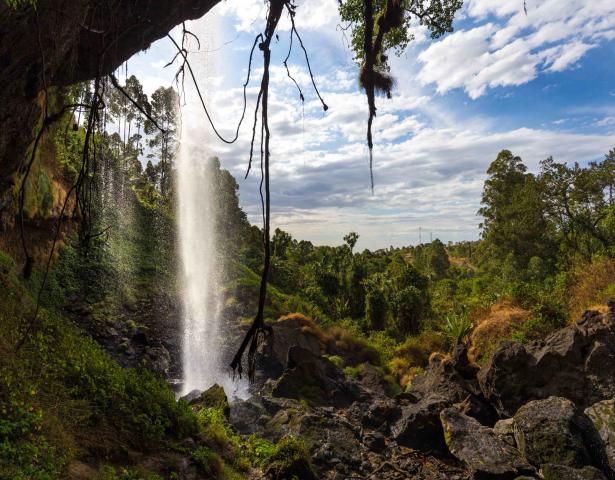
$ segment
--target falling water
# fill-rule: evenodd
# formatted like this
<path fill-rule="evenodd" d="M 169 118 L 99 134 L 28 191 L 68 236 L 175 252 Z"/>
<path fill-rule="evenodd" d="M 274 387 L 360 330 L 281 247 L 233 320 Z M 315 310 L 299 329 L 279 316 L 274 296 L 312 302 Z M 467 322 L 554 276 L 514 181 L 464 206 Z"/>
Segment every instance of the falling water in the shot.
<path fill-rule="evenodd" d="M 183 319 L 182 360 L 183 364 L 182 395 L 195 389 L 203 390 L 216 383 L 224 386 L 227 395 L 244 396 L 240 390 L 245 387 L 232 381 L 223 355 L 225 343 L 223 337 L 224 332 L 221 324 L 223 264 L 215 228 L 218 213 L 216 205 L 217 187 L 213 173 L 213 139 L 205 125 L 205 121 L 195 89 L 186 81 L 185 104 L 181 109 L 181 131 L 177 165 L 178 224 L 180 254 L 182 267 Z M 212 78 L 216 71 L 215 58 L 202 51 L 190 55 L 191 65 L 199 82 L 199 86 L 206 99 L 210 96 Z M 212 11 L 205 18 L 188 26 L 197 34 L 204 48 L 211 45 L 211 39 L 216 37 L 217 20 Z"/>

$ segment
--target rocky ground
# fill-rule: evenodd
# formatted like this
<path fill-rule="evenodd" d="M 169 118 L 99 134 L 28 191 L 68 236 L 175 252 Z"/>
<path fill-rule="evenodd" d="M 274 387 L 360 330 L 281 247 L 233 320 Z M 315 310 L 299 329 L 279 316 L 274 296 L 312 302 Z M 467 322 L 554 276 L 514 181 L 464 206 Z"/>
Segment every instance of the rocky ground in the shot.
<path fill-rule="evenodd" d="M 610 302 L 609 313 L 586 312 L 577 322 L 554 333 L 543 341 L 526 344 L 503 343 L 483 369 L 468 362 L 465 348 L 460 345 L 448 356 L 435 355 L 425 373 L 415 379 L 407 392 L 390 396 L 381 375 L 374 369 L 367 368 L 355 378 L 349 378 L 323 355 L 319 341 L 295 318 L 274 325 L 274 344 L 263 349 L 261 366 L 252 397 L 245 401 L 235 400 L 230 403 L 230 420 L 236 431 L 246 435 L 254 433 L 274 441 L 288 434 L 302 436 L 311 450 L 318 479 L 505 479 L 594 480 L 615 478 L 615 302 Z"/>

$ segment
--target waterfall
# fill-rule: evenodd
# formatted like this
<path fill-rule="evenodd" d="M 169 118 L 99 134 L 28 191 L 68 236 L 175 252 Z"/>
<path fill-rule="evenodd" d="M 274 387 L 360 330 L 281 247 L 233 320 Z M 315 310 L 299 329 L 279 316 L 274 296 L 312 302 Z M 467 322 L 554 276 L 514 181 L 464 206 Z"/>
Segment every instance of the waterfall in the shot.
<path fill-rule="evenodd" d="M 216 197 L 218 193 L 214 173 L 213 150 L 214 140 L 209 130 L 195 89 L 187 80 L 185 84 L 185 102 L 182 101 L 180 145 L 176 160 L 177 175 L 178 227 L 183 308 L 182 363 L 182 395 L 195 389 L 204 390 L 215 383 L 222 385 L 229 396 L 244 396 L 245 385 L 232 381 L 224 352 L 225 344 L 221 322 L 223 267 L 216 231 L 217 206 Z M 203 51 L 190 53 L 190 61 L 204 97 L 210 98 L 212 78 L 216 71 L 215 58 Z M 210 38 L 216 38 L 217 20 L 214 12 L 210 12 L 206 17 L 189 25 L 189 29 L 199 36 L 204 49 L 211 44 Z"/>

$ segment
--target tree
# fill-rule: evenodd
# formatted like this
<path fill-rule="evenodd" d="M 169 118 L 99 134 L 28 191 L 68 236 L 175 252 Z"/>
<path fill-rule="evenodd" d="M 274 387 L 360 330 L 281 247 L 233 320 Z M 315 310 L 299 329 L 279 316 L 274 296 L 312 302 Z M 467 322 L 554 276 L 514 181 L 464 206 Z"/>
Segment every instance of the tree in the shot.
<path fill-rule="evenodd" d="M 513 155 L 509 150 L 502 150 L 486 171 L 489 177 L 485 182 L 481 202 L 483 206 L 478 212 L 484 219 L 481 224 L 482 236 L 487 248 L 492 252 L 491 258 L 506 258 L 509 254 L 513 254 L 516 264 L 521 268 L 526 268 L 530 258 L 536 255 L 546 259 L 552 254 L 544 205 L 540 193 L 539 186 L 534 175 L 526 173 L 527 169 L 520 157 Z"/>
<path fill-rule="evenodd" d="M 432 280 L 439 280 L 445 276 L 450 266 L 449 258 L 444 245 L 438 238 L 431 243 L 417 246 L 414 252 L 415 262 L 418 267 L 429 275 Z"/>
<path fill-rule="evenodd" d="M 385 71 L 389 68 L 386 52 L 393 49 L 397 55 L 401 55 L 414 38 L 411 29 L 413 22 L 417 22 L 427 27 L 431 32 L 432 38 L 437 38 L 453 30 L 453 16 L 462 5 L 462 0 L 402 0 L 397 2 L 389 0 L 371 0 L 374 26 L 373 30 L 374 40 L 383 30 L 381 43 L 382 47 L 378 54 L 378 68 Z M 340 2 L 340 15 L 342 20 L 352 25 L 351 44 L 357 63 L 362 64 L 365 60 L 364 36 L 366 27 L 365 8 L 365 0 L 345 0 Z"/>
<path fill-rule="evenodd" d="M 144 118 L 142 113 L 138 110 L 134 104 L 130 103 L 127 110 L 128 128 L 128 147 L 130 151 L 139 156 L 141 150 L 140 142 L 141 138 L 141 129 L 143 126 L 146 119 Z M 133 74 L 126 80 L 125 89 L 132 99 L 136 101 L 139 106 L 144 109 L 147 113 L 151 113 L 152 108 L 140 82 Z M 137 131 L 135 135 L 131 136 L 131 129 L 133 120 L 137 128 Z"/>
<path fill-rule="evenodd" d="M 389 295 L 389 303 L 392 316 L 392 326 L 400 336 L 418 333 L 422 323 L 423 318 L 429 309 L 430 302 L 428 290 L 428 279 L 416 268 L 407 262 L 401 255 L 397 255 L 387 269 L 391 283 L 391 287 Z"/>
<path fill-rule="evenodd" d="M 276 227 L 272 240 L 272 255 L 282 258 L 286 258 L 287 251 L 293 240 L 292 236 L 288 233 Z"/>
<path fill-rule="evenodd" d="M 365 309 L 368 325 L 371 330 L 383 330 L 386 325 L 386 319 L 388 311 L 387 293 L 387 280 L 383 273 L 375 273 L 368 278 L 365 282 Z"/>
<path fill-rule="evenodd" d="M 160 131 L 152 121 L 148 120 L 145 123 L 145 132 L 151 136 L 148 141 L 148 145 L 153 149 L 157 156 L 159 161 L 160 177 L 160 190 L 163 196 L 166 196 L 171 187 L 171 181 L 170 176 L 172 164 L 172 159 L 177 146 L 177 133 L 176 124 L 179 100 L 176 91 L 171 87 L 160 87 L 151 95 L 151 117 L 163 131 Z"/>
<path fill-rule="evenodd" d="M 359 238 L 359 234 L 355 232 L 351 232 L 349 233 L 343 237 L 343 239 L 346 243 L 350 249 L 350 251 L 351 255 L 352 255 L 354 247 L 356 244 Z"/>
<path fill-rule="evenodd" d="M 422 318 L 429 303 L 427 292 L 412 285 L 408 285 L 400 290 L 393 291 L 391 298 L 391 308 L 395 321 L 394 327 L 400 334 L 415 334 L 419 333 L 422 322 Z"/>
<path fill-rule="evenodd" d="M 615 151 L 611 150 L 602 162 L 591 162 L 586 169 L 575 163 L 570 167 L 563 163 L 556 162 L 550 157 L 541 162 L 540 184 L 548 217 L 568 248 L 582 255 L 586 260 L 591 260 L 596 253 L 602 252 L 608 255 L 615 255 L 612 248 L 615 244 L 615 202 L 613 197 L 615 182 Z"/>

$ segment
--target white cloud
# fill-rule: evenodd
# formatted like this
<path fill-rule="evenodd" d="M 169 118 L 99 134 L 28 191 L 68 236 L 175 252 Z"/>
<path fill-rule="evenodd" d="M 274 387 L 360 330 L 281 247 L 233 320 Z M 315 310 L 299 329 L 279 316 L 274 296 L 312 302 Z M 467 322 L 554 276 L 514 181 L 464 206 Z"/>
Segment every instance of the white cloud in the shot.
<path fill-rule="evenodd" d="M 432 44 L 420 54 L 419 60 L 423 65 L 418 77 L 423 85 L 435 84 L 438 92 L 443 93 L 456 88 L 463 88 L 473 100 L 484 95 L 488 88 L 525 84 L 543 72 L 560 72 L 575 66 L 588 51 L 602 42 L 615 38 L 615 3 L 610 0 L 587 0 L 580 2 L 573 0 L 554 0 L 528 1 L 528 11 L 526 16 L 521 3 L 507 0 L 471 0 L 465 8 L 465 22 L 478 22 L 480 25 L 463 28 Z M 489 19 L 488 23 L 479 23 Z"/>
<path fill-rule="evenodd" d="M 349 230 L 357 230 L 362 235 L 360 247 L 379 248 L 390 244 L 399 245 L 415 242 L 418 226 L 445 240 L 476 237 L 479 220 L 476 216 L 486 169 L 501 149 L 508 148 L 521 156 L 531 170 L 536 171 L 540 160 L 552 155 L 560 161 L 581 161 L 599 158 L 615 143 L 615 135 L 587 135 L 525 127 L 493 132 L 490 122 L 468 121 L 452 118 L 445 122 L 432 115 L 434 106 L 426 97 L 401 94 L 389 101 L 381 100 L 374 126 L 374 160 L 375 192 L 371 195 L 365 135 L 367 112 L 364 96 L 353 87 L 339 88 L 335 81 L 325 82 L 321 91 L 330 108 L 324 115 L 315 97 L 305 103 L 305 115 L 283 68 L 275 68 L 271 74 L 270 122 L 272 137 L 272 160 L 271 167 L 273 224 L 287 230 L 297 237 L 310 239 L 318 243 L 338 243 Z M 260 222 L 259 170 L 256 164 L 247 180 L 242 180 L 247 164 L 252 117 L 248 115 L 238 143 L 230 146 L 223 145 L 209 134 L 202 143 L 219 156 L 224 164 L 239 179 L 241 203 L 254 223 Z M 241 112 L 241 88 L 223 90 L 210 98 L 212 115 L 218 120 L 220 131 L 231 132 Z M 301 84 L 309 79 L 305 68 L 295 67 L 294 74 Z M 257 90 L 250 89 L 249 102 L 253 103 Z M 200 119 L 203 113 L 196 108 L 192 113 Z M 186 113 L 186 121 L 198 121 Z"/>
<path fill-rule="evenodd" d="M 598 127 L 603 127 L 608 126 L 615 125 L 615 116 L 607 116 L 595 122 L 594 125 Z"/>
<path fill-rule="evenodd" d="M 300 24 L 311 58 L 316 81 L 330 110 L 324 114 L 312 87 L 300 50 L 289 65 L 307 100 L 303 106 L 278 57 L 272 69 L 269 107 L 272 138 L 272 224 L 318 243 L 340 243 L 343 235 L 353 229 L 361 234 L 359 248 L 376 248 L 417 242 L 419 226 L 446 241 L 477 237 L 479 220 L 476 216 L 486 169 L 501 149 L 507 148 L 520 155 L 532 171 L 537 170 L 539 161 L 552 154 L 559 161 L 584 161 L 601 158 L 615 143 L 615 133 L 604 127 L 615 125 L 612 108 L 586 105 L 587 111 L 560 111 L 542 120 L 543 128 L 527 128 L 522 121 L 509 122 L 504 110 L 492 118 L 450 106 L 445 96 L 429 97 L 419 83 L 434 84 L 440 93 L 461 87 L 475 98 L 498 86 L 522 84 L 541 74 L 572 68 L 588 51 L 609 36 L 615 20 L 601 21 L 612 7 L 608 1 L 596 0 L 580 6 L 568 0 L 528 0 L 529 10 L 527 19 L 515 1 L 471 0 L 466 7 L 466 20 L 480 18 L 487 23 L 458 31 L 422 50 L 419 63 L 391 56 L 392 70 L 400 82 L 392 100 L 378 98 L 378 114 L 374 123 L 374 157 L 375 193 L 371 195 L 367 148 L 365 144 L 367 109 L 365 97 L 357 88 L 357 72 L 339 38 L 341 34 L 314 13 L 312 2 L 300 3 L 299 14 L 310 18 Z M 182 117 L 185 124 L 202 125 L 196 137 L 189 139 L 209 154 L 217 154 L 239 182 L 241 203 L 254 223 L 260 223 L 259 172 L 257 157 L 248 180 L 243 180 L 247 165 L 255 99 L 262 70 L 255 68 L 248 93 L 248 110 L 237 144 L 226 145 L 215 139 L 196 99 L 190 98 Z M 203 64 L 203 56 L 196 56 L 193 64 L 217 127 L 226 137 L 232 136 L 243 107 L 241 84 L 246 64 L 233 63 L 227 51 L 222 51 Z M 247 31 L 262 28 L 262 0 L 237 0 L 221 3 L 218 7 L 223 22 Z M 557 118 L 574 120 L 583 114 L 601 134 L 573 133 L 560 128 Z M 336 0 L 318 0 L 315 5 L 327 5 L 329 18 L 336 22 Z M 217 33 L 207 37 L 210 26 L 192 29 L 205 39 L 221 42 Z M 286 36 L 282 34 L 273 54 L 284 57 Z M 253 30 L 230 48 L 244 50 Z M 153 86 L 159 79 L 151 74 L 146 83 Z M 559 14 L 540 7 L 544 3 Z M 258 56 L 254 65 L 261 66 Z"/>

